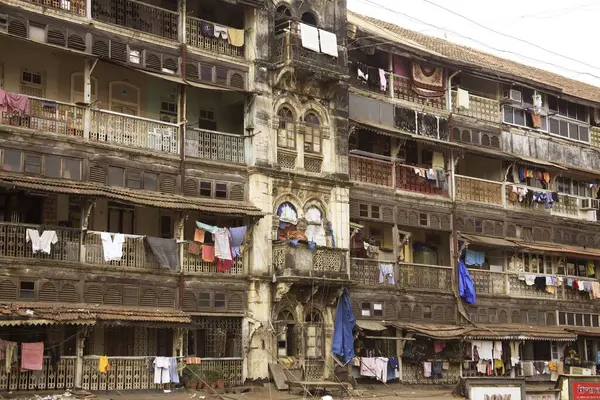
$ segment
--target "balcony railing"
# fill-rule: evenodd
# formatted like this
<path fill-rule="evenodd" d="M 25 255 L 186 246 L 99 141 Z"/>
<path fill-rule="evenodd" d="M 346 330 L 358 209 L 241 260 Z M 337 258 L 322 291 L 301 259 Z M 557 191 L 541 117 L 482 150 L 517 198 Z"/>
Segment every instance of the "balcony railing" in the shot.
<path fill-rule="evenodd" d="M 457 92 L 453 90 L 452 95 L 453 112 L 457 114 L 466 116 L 481 120 L 496 122 L 500 122 L 500 110 L 499 101 L 471 94 L 469 94 L 469 109 L 457 107 Z"/>
<path fill-rule="evenodd" d="M 93 110 L 91 115 L 90 140 L 109 143 L 113 143 L 129 147 L 147 149 L 160 152 L 179 154 L 179 132 L 178 125 L 140 117 L 128 115 L 106 110 Z"/>
<path fill-rule="evenodd" d="M 201 27 L 203 23 L 213 23 L 197 18 L 188 16 L 186 19 L 186 40 L 188 45 L 207 50 L 214 53 L 222 54 L 237 57 L 244 57 L 244 47 L 237 47 L 230 44 L 226 40 L 212 36 L 203 35 Z"/>
<path fill-rule="evenodd" d="M 455 175 L 455 190 L 456 200 L 463 201 L 470 201 L 496 205 L 503 206 L 503 201 L 502 197 L 503 193 L 503 183 L 471 177 L 459 175 Z"/>
<path fill-rule="evenodd" d="M 394 187 L 393 174 L 393 163 L 360 156 L 353 155 L 349 157 L 349 163 L 350 179 L 353 181 L 366 183 L 390 187 Z"/>
<path fill-rule="evenodd" d="M 127 267 L 145 269 L 160 269 L 159 265 L 152 255 L 146 251 L 144 240 L 144 236 L 125 236 L 125 242 L 122 248 L 123 255 L 119 261 L 105 261 L 103 247 L 100 232 L 88 231 L 86 234 L 84 243 L 85 247 L 85 261 L 87 264 L 100 265 L 106 265 Z"/>
<path fill-rule="evenodd" d="M 438 266 L 419 264 L 400 263 L 398 276 L 396 280 L 401 288 L 419 291 L 452 292 L 452 268 L 445 266 Z"/>
<path fill-rule="evenodd" d="M 469 269 L 469 272 L 472 278 L 475 288 L 475 292 L 478 294 L 498 295 L 507 293 L 507 289 L 506 284 L 507 282 L 505 273 L 499 272 L 493 272 L 485 270 L 481 270 Z"/>
<path fill-rule="evenodd" d="M 189 242 L 185 242 L 180 245 L 183 247 L 182 272 L 192 274 L 217 274 L 215 273 L 230 275 L 242 275 L 244 270 L 243 257 L 242 255 L 236 258 L 232 267 L 225 271 L 219 271 L 217 267 L 217 262 L 208 262 L 203 260 L 201 255 L 196 255 L 189 252 Z"/>
<path fill-rule="evenodd" d="M 2 222 L 0 225 L 0 255 L 4 257 L 32 259 L 54 260 L 57 261 L 80 262 L 80 244 L 81 230 L 77 229 L 59 227 L 10 223 Z M 51 245 L 49 254 L 42 252 L 33 253 L 32 243 L 28 238 L 27 230 L 36 230 L 40 236 L 46 231 L 55 231 L 57 238 L 57 242 Z"/>
<path fill-rule="evenodd" d="M 0 119 L 2 124 L 12 126 L 39 130 L 39 131 L 61 135 L 76 136 L 83 137 L 84 133 L 84 108 L 72 104 L 35 97 L 29 95 L 29 112 L 25 115 L 16 115 L 6 111 L 0 111 Z"/>
<path fill-rule="evenodd" d="M 54 0 L 28 0 L 35 4 L 43 5 L 43 7 L 62 11 L 78 15 L 84 17 L 86 16 L 86 4 L 88 0 L 64 0 L 60 1 Z"/>
<path fill-rule="evenodd" d="M 295 247 L 286 242 L 273 242 L 273 263 L 277 276 L 298 276 L 319 277 L 341 279 L 347 279 L 346 256 L 348 250 L 336 248 L 319 247 L 313 252 L 306 244 L 302 243 Z"/>
<path fill-rule="evenodd" d="M 414 167 L 403 165 L 396 165 L 396 188 L 403 190 L 431 195 L 448 196 L 447 184 L 444 188 L 443 182 L 437 181 L 437 174 L 435 180 L 430 180 L 416 174 Z M 445 180 L 447 178 L 444 171 Z M 435 175 L 438 172 L 434 172 Z"/>
<path fill-rule="evenodd" d="M 245 156 L 245 140 L 244 136 L 214 131 L 198 129 L 189 129 L 186 131 L 185 152 L 185 156 L 219 161 L 242 164 L 246 163 Z"/>
<path fill-rule="evenodd" d="M 419 96 L 413 91 L 411 86 L 412 84 L 410 78 L 404 77 L 397 75 L 393 75 L 394 89 L 394 97 L 411 102 L 443 110 L 446 106 L 445 96 L 430 99 Z"/>
<path fill-rule="evenodd" d="M 6 392 L 11 391 L 52 390 L 65 390 L 75 388 L 76 363 L 77 356 L 62 356 L 55 367 L 49 357 L 43 357 L 42 371 L 27 371 L 14 368 L 7 372 L 5 368 L 0 369 L 0 391 Z"/>
<path fill-rule="evenodd" d="M 513 192 L 513 186 L 520 188 L 526 188 L 522 185 L 515 185 L 511 183 L 508 183 L 505 190 L 507 207 L 514 209 L 526 211 L 531 211 L 535 212 L 540 213 L 550 214 L 552 210 L 545 202 L 541 202 L 534 200 L 530 200 L 530 198 L 526 196 L 520 201 L 510 201 L 511 197 L 511 192 Z M 546 195 L 550 195 L 551 191 L 532 187 L 526 187 L 530 193 L 545 193 Z M 512 195 L 512 196 L 514 200 L 514 195 Z"/>
<path fill-rule="evenodd" d="M 177 40 L 178 34 L 178 14 L 179 13 L 134 0 L 122 0 L 118 1 L 104 0 L 87 0 L 92 2 L 92 19 L 132 29 L 172 40 Z"/>
<path fill-rule="evenodd" d="M 590 132 L 590 144 L 595 147 L 599 147 L 600 149 L 600 128 L 596 127 L 591 127 Z"/>
<path fill-rule="evenodd" d="M 275 35 L 273 39 L 272 52 L 272 61 L 276 64 L 292 62 L 299 62 L 304 64 L 310 68 L 319 68 L 341 74 L 346 74 L 348 69 L 347 66 L 347 53 L 342 49 L 338 49 L 338 58 L 322 53 L 320 53 L 304 48 L 301 41 L 299 23 L 290 22 L 286 26 L 283 33 Z"/>
<path fill-rule="evenodd" d="M 394 264 L 394 261 L 381 261 L 370 259 L 356 258 L 352 258 L 350 272 L 352 281 L 361 285 L 378 286 L 392 286 L 387 279 L 380 283 L 380 264 Z M 394 277 L 397 277 L 397 268 L 394 266 Z"/>

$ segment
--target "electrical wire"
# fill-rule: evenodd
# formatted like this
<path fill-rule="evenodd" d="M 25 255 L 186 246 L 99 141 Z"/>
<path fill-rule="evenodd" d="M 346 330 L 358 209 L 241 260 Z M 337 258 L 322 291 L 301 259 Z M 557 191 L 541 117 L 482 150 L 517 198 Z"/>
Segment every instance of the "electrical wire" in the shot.
<path fill-rule="evenodd" d="M 600 67 L 595 66 L 587 63 L 565 55 L 556 52 L 536 44 L 530 41 L 508 34 L 501 32 L 480 23 L 468 17 L 442 5 L 440 5 L 430 0 L 419 0 L 434 6 L 452 14 L 474 24 L 479 27 L 491 32 L 529 45 L 544 51 L 548 53 L 568 60 L 573 61 L 591 68 L 595 69 L 600 70 Z M 440 28 L 440 29 L 448 30 L 444 28 Z"/>
<path fill-rule="evenodd" d="M 514 51 L 496 48 L 481 41 L 446 29 L 447 32 L 459 37 L 466 39 L 479 44 L 497 52 L 507 53 L 542 64 L 544 64 L 580 75 L 586 75 L 600 80 L 600 76 L 587 72 L 578 71 L 546 61 L 523 55 Z M 415 22 L 429 26 L 437 29 L 441 29 L 438 25 L 432 24 L 398 11 L 382 5 L 371 0 L 355 0 L 364 2 L 368 4 L 376 6 L 385 10 L 404 17 Z M 350 50 L 379 46 L 383 44 L 397 44 L 397 41 L 388 41 L 374 44 L 355 47 Z M 467 46 L 456 44 L 458 46 L 462 46 L 468 50 L 479 51 L 481 50 L 472 49 Z"/>

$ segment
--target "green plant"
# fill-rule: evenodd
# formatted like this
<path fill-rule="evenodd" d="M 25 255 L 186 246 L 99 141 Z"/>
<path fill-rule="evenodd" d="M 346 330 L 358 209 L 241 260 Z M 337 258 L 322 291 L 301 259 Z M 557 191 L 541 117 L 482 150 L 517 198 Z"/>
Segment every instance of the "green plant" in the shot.
<path fill-rule="evenodd" d="M 202 375 L 201 366 L 198 364 L 188 364 L 184 369 L 182 374 L 182 378 L 187 382 L 198 381 L 202 379 Z"/>
<path fill-rule="evenodd" d="M 211 369 L 204 372 L 204 374 L 203 378 L 206 382 L 211 383 L 213 383 L 220 380 L 224 380 L 225 375 L 223 370 L 219 367 L 215 367 Z"/>

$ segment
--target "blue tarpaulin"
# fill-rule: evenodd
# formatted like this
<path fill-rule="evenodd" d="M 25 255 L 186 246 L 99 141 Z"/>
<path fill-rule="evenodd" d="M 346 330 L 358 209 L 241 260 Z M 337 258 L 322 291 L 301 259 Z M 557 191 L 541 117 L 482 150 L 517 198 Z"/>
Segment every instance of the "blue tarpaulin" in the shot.
<path fill-rule="evenodd" d="M 348 289 L 344 288 L 343 292 L 338 301 L 334 329 L 332 351 L 333 349 L 333 354 L 341 358 L 345 364 L 354 359 L 354 341 L 353 330 L 356 320 L 352 312 Z"/>
<path fill-rule="evenodd" d="M 472 279 L 466 266 L 463 260 L 459 258 L 459 269 L 458 273 L 459 295 L 464 299 L 467 304 L 473 304 L 476 300 L 476 295 L 474 285 Z"/>

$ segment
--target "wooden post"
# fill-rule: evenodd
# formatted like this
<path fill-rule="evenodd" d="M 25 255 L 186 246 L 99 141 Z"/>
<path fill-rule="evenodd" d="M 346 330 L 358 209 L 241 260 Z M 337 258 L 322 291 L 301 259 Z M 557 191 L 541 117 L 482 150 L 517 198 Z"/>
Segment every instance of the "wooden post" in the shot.
<path fill-rule="evenodd" d="M 84 87 L 84 98 L 83 100 L 86 105 L 84 112 L 84 130 L 83 135 L 85 140 L 89 140 L 89 135 L 91 123 L 91 94 L 92 90 L 91 79 L 91 75 L 94 61 L 90 59 L 86 58 L 84 61 L 84 75 L 83 79 Z M 88 5 L 92 2 L 88 0 Z"/>

